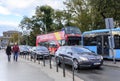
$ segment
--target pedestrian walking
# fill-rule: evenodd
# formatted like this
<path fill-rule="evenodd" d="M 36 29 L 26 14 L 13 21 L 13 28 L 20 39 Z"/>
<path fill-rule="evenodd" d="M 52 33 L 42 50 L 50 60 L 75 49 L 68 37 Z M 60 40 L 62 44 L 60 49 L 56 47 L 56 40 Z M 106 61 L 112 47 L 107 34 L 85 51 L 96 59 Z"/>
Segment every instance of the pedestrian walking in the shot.
<path fill-rule="evenodd" d="M 10 62 L 11 58 L 11 54 L 12 50 L 10 45 L 8 45 L 6 49 L 6 53 L 8 58 L 8 62 Z"/>
<path fill-rule="evenodd" d="M 19 47 L 16 42 L 13 47 L 13 57 L 14 61 L 16 61 L 17 63 L 19 52 Z"/>

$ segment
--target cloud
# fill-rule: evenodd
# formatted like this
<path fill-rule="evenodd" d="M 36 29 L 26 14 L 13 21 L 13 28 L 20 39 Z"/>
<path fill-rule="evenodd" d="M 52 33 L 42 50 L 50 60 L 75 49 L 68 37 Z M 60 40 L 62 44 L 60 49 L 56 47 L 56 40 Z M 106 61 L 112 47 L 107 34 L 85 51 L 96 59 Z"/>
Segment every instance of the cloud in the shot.
<path fill-rule="evenodd" d="M 0 1 L 5 4 L 6 7 L 13 9 L 20 8 L 18 9 L 23 9 L 29 7 L 31 4 L 32 6 L 32 2 L 33 4 L 35 0 L 2 0 L 4 1 Z"/>
<path fill-rule="evenodd" d="M 34 2 L 35 4 L 36 0 L 1 0 L 0 3 L 1 6 L 0 10 L 2 9 L 2 11 L 0 11 L 0 12 L 5 15 L 13 14 L 16 15 L 16 14 L 20 16 L 23 16 L 29 14 L 28 12 L 31 12 L 29 11 L 34 9 L 33 5 L 35 5 Z M 4 7 L 3 8 L 3 6 L 4 6 Z M 4 10 L 4 11 L 3 12 L 3 10 Z"/>
<path fill-rule="evenodd" d="M 65 7 L 63 3 L 63 1 L 67 1 L 65 0 L 37 0 L 37 3 L 35 3 L 39 6 L 44 5 L 48 5 L 52 7 L 54 9 L 59 9 L 63 10 Z"/>
<path fill-rule="evenodd" d="M 0 6 L 0 14 L 7 15 L 11 14 L 10 13 L 8 9 L 4 7 Z"/>
<path fill-rule="evenodd" d="M 0 25 L 6 24 L 8 25 L 17 26 L 21 20 L 20 20 L 23 16 L 27 16 L 30 17 L 35 14 L 35 10 L 37 6 L 48 5 L 55 9 L 61 9 L 61 11 L 64 7 L 63 2 L 64 1 L 66 0 L 0 0 L 0 17 L 2 13 L 2 17 L 3 19 L 4 17 L 3 22 L 1 18 Z M 7 19 L 6 15 L 9 16 L 11 16 L 11 19 L 10 17 Z M 15 19 L 16 16 L 16 21 Z M 6 22 L 5 20 L 6 18 Z M 14 18 L 14 22 L 13 20 Z"/>
<path fill-rule="evenodd" d="M 0 0 L 0 5 L 3 5 L 0 7 L 4 6 L 5 7 L 1 9 L 4 11 L 0 11 L 2 14 L 7 14 L 5 15 L 13 14 L 24 15 L 22 16 L 27 15 L 29 16 L 35 12 L 32 11 L 35 11 L 36 6 L 48 5 L 55 9 L 59 9 L 63 10 L 64 7 L 63 2 L 64 1 L 66 0 Z"/>
<path fill-rule="evenodd" d="M 8 21 L 0 21 L 0 25 L 4 25 L 9 26 L 18 27 L 19 22 L 15 22 L 11 21 L 12 22 Z"/>

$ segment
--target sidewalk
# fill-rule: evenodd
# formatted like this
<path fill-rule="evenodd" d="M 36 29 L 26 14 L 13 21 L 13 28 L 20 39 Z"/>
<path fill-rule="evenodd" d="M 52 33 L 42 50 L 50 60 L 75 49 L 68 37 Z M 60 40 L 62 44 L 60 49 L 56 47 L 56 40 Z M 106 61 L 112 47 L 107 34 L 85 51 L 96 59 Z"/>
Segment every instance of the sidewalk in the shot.
<path fill-rule="evenodd" d="M 59 72 L 56 72 L 56 69 L 53 65 L 51 70 L 49 66 L 49 65 L 46 64 L 46 65 L 44 68 L 43 63 L 39 64 L 38 63 L 38 62 L 35 63 L 32 61 L 21 58 L 19 58 L 18 62 L 14 62 L 12 58 L 11 60 L 13 61 L 9 62 L 7 61 L 7 57 L 4 51 L 2 50 L 0 50 L 0 81 L 73 81 L 72 76 L 72 74 L 66 71 L 66 77 L 63 77 L 63 73 L 62 69 L 59 68 Z M 84 81 L 79 78 L 75 76 L 75 81 Z"/>
<path fill-rule="evenodd" d="M 49 64 L 47 64 L 44 66 L 43 67 L 43 63 L 42 61 L 39 65 L 38 62 L 34 63 L 33 61 L 31 62 L 32 61 L 28 61 L 24 59 L 21 60 L 27 62 L 27 64 L 29 64 L 36 67 L 40 68 L 41 70 L 42 71 L 47 74 L 49 74 L 47 75 L 55 80 L 53 81 L 73 81 L 72 76 L 72 74 L 66 71 L 65 74 L 66 72 L 66 77 L 63 77 L 63 70 L 59 68 L 59 70 L 58 68 L 59 72 L 56 72 L 56 67 L 52 65 L 52 69 L 51 70 Z M 79 78 L 75 76 L 75 81 L 85 81 L 83 80 L 82 80 Z"/>

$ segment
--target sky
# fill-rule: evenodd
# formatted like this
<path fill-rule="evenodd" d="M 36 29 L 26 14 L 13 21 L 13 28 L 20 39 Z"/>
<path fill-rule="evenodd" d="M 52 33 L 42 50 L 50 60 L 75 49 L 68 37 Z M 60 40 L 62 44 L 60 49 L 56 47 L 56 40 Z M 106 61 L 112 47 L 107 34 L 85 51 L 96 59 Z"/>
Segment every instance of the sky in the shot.
<path fill-rule="evenodd" d="M 2 34 L 4 31 L 13 30 L 22 30 L 17 26 L 21 23 L 20 22 L 23 18 L 23 16 L 32 17 L 30 16 L 34 15 L 36 7 L 37 6 L 48 5 L 52 7 L 54 9 L 58 9 L 63 10 L 65 7 L 63 3 L 63 1 L 67 1 L 65 0 L 0 0 L 0 36 L 2 36 Z"/>

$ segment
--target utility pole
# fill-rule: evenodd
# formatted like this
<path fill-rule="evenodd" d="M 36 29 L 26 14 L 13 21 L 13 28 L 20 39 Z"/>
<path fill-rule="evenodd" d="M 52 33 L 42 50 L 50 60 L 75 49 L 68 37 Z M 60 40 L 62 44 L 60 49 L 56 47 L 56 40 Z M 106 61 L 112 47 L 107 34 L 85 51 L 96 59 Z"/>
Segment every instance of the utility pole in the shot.
<path fill-rule="evenodd" d="M 109 41 L 110 52 L 112 56 L 113 60 L 113 63 L 116 64 L 115 57 L 114 48 L 115 46 L 114 41 L 114 37 L 112 33 L 112 28 L 114 28 L 113 19 L 114 18 L 106 18 L 105 20 L 106 24 L 106 28 L 110 30 L 110 36 L 108 37 Z"/>

